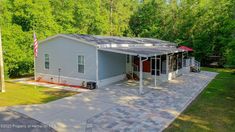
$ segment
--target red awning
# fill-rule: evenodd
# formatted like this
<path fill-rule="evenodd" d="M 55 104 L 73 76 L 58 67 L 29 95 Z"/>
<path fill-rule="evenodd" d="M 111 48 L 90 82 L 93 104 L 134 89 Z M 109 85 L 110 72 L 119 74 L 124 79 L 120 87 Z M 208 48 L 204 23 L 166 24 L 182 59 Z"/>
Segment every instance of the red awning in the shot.
<path fill-rule="evenodd" d="M 193 49 L 186 46 L 181 46 L 178 48 L 186 51 L 193 51 Z"/>

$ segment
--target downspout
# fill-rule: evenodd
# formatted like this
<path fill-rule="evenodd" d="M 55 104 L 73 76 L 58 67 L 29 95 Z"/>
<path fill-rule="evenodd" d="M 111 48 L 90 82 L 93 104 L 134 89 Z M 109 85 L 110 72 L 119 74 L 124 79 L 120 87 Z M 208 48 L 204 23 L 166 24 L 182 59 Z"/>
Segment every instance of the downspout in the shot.
<path fill-rule="evenodd" d="M 139 58 L 140 68 L 140 75 L 139 88 L 139 93 L 140 95 L 143 94 L 143 62 L 149 59 L 147 58 L 149 57 L 145 57 L 145 58 L 143 61 L 142 58 L 143 57 L 139 56 L 140 60 Z"/>

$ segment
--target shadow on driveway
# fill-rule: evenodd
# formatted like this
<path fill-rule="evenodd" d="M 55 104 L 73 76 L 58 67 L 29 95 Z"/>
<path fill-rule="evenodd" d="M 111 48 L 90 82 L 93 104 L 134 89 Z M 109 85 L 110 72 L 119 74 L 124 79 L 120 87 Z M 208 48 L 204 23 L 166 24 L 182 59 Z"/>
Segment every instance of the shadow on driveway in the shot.
<path fill-rule="evenodd" d="M 5 109 L 0 109 L 0 132 L 55 132 L 55 130 L 50 127 L 49 126 L 42 123 L 27 116 L 11 110 Z"/>

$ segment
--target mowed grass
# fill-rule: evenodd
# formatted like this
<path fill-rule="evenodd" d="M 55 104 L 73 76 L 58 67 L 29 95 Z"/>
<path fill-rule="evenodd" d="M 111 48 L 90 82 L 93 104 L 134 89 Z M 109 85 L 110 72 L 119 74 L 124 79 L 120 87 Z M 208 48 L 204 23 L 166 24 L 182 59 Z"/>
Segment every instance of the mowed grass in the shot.
<path fill-rule="evenodd" d="M 214 71 L 219 73 L 215 78 L 199 96 L 191 104 L 168 128 L 163 131 L 167 132 L 189 132 L 199 132 L 203 131 L 224 132 L 235 132 L 235 69 L 220 69 L 206 68 L 202 68 L 202 70 Z"/>
<path fill-rule="evenodd" d="M 77 94 L 78 94 L 78 92 L 74 92 L 56 89 L 31 85 L 26 85 L 17 83 L 7 82 L 5 83 L 6 87 L 6 91 L 5 93 L 1 93 L 0 91 L 0 107 L 5 106 L 23 105 L 30 104 L 38 104 L 45 103 L 59 99 Z"/>

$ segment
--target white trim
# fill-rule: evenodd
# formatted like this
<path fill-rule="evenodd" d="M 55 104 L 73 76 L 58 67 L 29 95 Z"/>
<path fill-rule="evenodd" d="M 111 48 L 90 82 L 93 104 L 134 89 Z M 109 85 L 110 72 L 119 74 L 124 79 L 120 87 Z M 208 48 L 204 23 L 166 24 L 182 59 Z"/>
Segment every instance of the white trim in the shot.
<path fill-rule="evenodd" d="M 103 49 L 98 49 L 98 50 L 110 52 L 117 53 L 130 55 L 137 56 L 148 57 L 148 56 L 140 54 L 129 52 L 124 51 L 120 51 L 116 49 L 111 49 L 101 48 Z"/>
<path fill-rule="evenodd" d="M 90 45 L 97 47 L 97 45 L 91 42 L 88 42 L 75 38 L 61 34 L 60 34 L 53 36 L 49 37 L 44 40 L 39 41 L 38 43 L 40 44 L 55 38 L 63 37 L 68 39 L 76 41 L 82 43 Z"/>
<path fill-rule="evenodd" d="M 154 68 L 155 71 L 154 79 L 155 81 L 154 80 L 155 84 L 154 86 L 156 87 L 156 82 L 157 70 L 157 57 L 156 54 L 154 60 L 155 58 L 154 62 L 155 60 L 155 67 L 154 65 L 155 69 Z M 151 66 L 152 68 L 152 63 Z M 152 62 L 152 59 L 151 60 Z M 159 75 L 160 75 L 160 74 L 159 73 Z"/>
<path fill-rule="evenodd" d="M 117 47 L 117 44 L 111 44 L 112 49 L 113 48 Z"/>
<path fill-rule="evenodd" d="M 99 83 L 98 87 L 106 86 L 113 83 L 120 81 L 125 79 L 125 74 L 121 74 L 121 75 L 114 76 L 109 78 L 103 79 L 98 81 L 98 85 Z"/>
<path fill-rule="evenodd" d="M 147 43 L 145 44 L 144 45 L 144 46 L 149 47 L 153 46 L 153 44 L 149 44 Z"/>
<path fill-rule="evenodd" d="M 121 44 L 121 47 L 129 47 L 129 44 Z"/>

